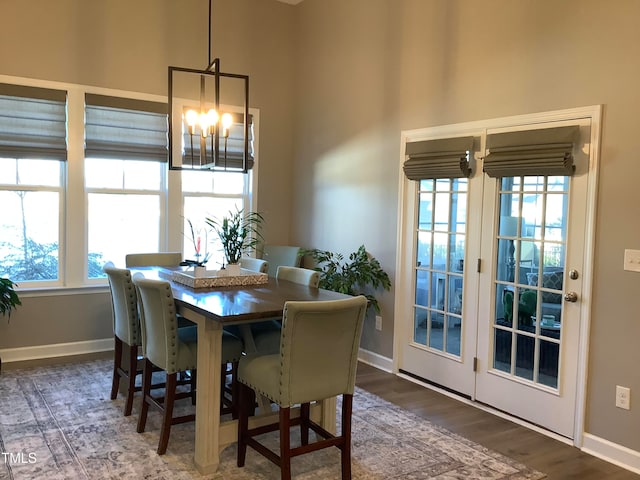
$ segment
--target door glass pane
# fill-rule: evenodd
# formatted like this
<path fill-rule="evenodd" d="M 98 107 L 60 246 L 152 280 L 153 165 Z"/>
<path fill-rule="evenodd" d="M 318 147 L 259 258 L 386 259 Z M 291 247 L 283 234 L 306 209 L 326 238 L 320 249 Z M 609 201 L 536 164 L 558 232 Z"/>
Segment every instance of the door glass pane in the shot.
<path fill-rule="evenodd" d="M 515 376 L 529 380 L 533 380 L 534 374 L 535 338 L 519 334 L 517 336 Z"/>
<path fill-rule="evenodd" d="M 431 259 L 432 233 L 428 232 L 420 231 L 417 236 L 417 245 L 416 262 L 416 266 L 421 267 L 425 267 L 427 268 L 431 266 Z"/>
<path fill-rule="evenodd" d="M 444 317 L 441 313 L 433 312 L 431 314 L 431 325 L 429 339 L 429 347 L 440 351 L 444 351 L 443 346 L 444 332 L 443 327 L 444 321 Z"/>
<path fill-rule="evenodd" d="M 496 240 L 494 342 L 493 362 L 494 368 L 531 382 L 557 388 L 562 328 L 562 299 L 566 245 L 569 177 L 526 176 L 501 179 L 501 188 L 498 199 L 499 210 Z"/>
<path fill-rule="evenodd" d="M 416 275 L 415 303 L 415 304 L 426 307 L 429 305 L 428 298 L 429 293 L 431 289 L 429 287 L 429 278 L 431 277 L 431 273 L 429 271 L 421 270 L 417 270 Z"/>
<path fill-rule="evenodd" d="M 428 313 L 427 309 L 419 308 L 415 308 L 414 317 L 414 342 L 418 343 L 422 345 L 427 345 L 427 335 Z"/>
<path fill-rule="evenodd" d="M 416 233 L 416 243 L 415 290 L 414 341 L 431 349 L 450 354 L 459 357 L 461 351 L 463 282 L 464 260 L 466 244 L 467 196 L 466 192 L 468 184 L 466 179 L 440 179 L 436 181 L 424 180 L 420 182 L 420 191 L 417 196 L 418 208 L 418 227 Z"/>
<path fill-rule="evenodd" d="M 540 354 L 539 381 L 541 384 L 556 388 L 558 385 L 558 370 L 559 348 L 559 343 L 543 340 L 542 340 L 540 342 Z"/>
<path fill-rule="evenodd" d="M 495 329 L 494 344 L 494 361 L 493 363 L 494 369 L 506 372 L 511 372 L 512 335 L 511 331 L 500 329 Z"/>
<path fill-rule="evenodd" d="M 446 315 L 446 352 L 460 357 L 461 340 L 460 336 L 461 332 L 460 330 L 461 322 L 459 317 L 451 315 Z"/>

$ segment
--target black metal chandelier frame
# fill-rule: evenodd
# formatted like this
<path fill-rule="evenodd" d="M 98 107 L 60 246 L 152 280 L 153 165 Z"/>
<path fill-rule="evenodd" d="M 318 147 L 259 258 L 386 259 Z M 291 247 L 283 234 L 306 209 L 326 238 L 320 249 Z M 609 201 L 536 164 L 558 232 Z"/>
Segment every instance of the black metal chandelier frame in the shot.
<path fill-rule="evenodd" d="M 220 58 L 211 59 L 211 32 L 212 0 L 209 0 L 209 19 L 208 38 L 209 64 L 205 70 L 168 66 L 168 121 L 169 151 L 169 170 L 240 171 L 247 174 L 249 167 L 249 128 L 250 124 L 249 107 L 249 77 L 245 75 L 220 72 Z M 213 104 L 216 114 L 220 113 L 220 78 L 227 78 L 241 80 L 244 84 L 243 147 L 242 162 L 242 169 L 228 169 L 227 160 L 227 143 L 229 132 L 228 128 L 221 133 L 221 128 L 216 124 L 212 125 L 211 131 L 205 135 L 196 135 L 194 131 L 188 132 L 192 142 L 190 160 L 185 164 L 182 145 L 184 122 L 183 118 L 184 112 L 180 112 L 180 132 L 175 132 L 173 123 L 174 107 L 173 103 L 174 93 L 174 76 L 178 73 L 200 76 L 200 114 L 204 115 L 207 105 Z M 180 163 L 175 162 L 173 157 L 174 135 L 178 135 L 180 145 L 181 159 Z M 213 101 L 207 101 L 206 79 L 212 77 L 214 81 L 214 92 Z M 200 143 L 199 155 L 194 159 L 193 136 L 197 136 Z M 209 139 L 211 143 L 210 155 L 206 152 Z M 221 155 L 221 136 L 224 143 L 222 147 L 222 158 Z"/>

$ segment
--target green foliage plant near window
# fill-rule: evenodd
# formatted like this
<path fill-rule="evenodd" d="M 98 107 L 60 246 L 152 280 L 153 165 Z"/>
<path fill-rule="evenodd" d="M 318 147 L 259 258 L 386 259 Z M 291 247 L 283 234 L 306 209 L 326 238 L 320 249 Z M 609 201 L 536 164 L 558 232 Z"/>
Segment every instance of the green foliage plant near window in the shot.
<path fill-rule="evenodd" d="M 224 254 L 228 264 L 237 264 L 243 254 L 250 253 L 263 239 L 261 232 L 262 225 L 264 220 L 261 214 L 256 212 L 249 212 L 245 213 L 242 208 L 230 211 L 220 219 L 207 217 L 205 220 L 206 224 L 217 234 L 222 244 Z"/>
<path fill-rule="evenodd" d="M 16 284 L 8 278 L 0 278 L 0 315 L 10 317 L 11 311 L 21 304 L 21 302 L 15 290 Z"/>
<path fill-rule="evenodd" d="M 389 276 L 382 268 L 378 260 L 366 252 L 365 246 L 361 245 L 358 250 L 350 254 L 346 261 L 342 254 L 317 249 L 303 250 L 301 255 L 309 255 L 316 263 L 314 270 L 321 272 L 320 287 L 329 290 L 351 295 L 363 295 L 369 300 L 369 306 L 374 308 L 375 312 L 380 314 L 380 306 L 373 292 L 382 289 L 389 291 L 392 285 Z"/>

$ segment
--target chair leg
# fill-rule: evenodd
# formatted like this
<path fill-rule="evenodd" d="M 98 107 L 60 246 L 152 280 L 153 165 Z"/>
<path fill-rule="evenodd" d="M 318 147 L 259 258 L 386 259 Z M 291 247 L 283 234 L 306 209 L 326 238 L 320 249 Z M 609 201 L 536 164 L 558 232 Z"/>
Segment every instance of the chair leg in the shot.
<path fill-rule="evenodd" d="M 308 445 L 309 441 L 309 423 L 310 407 L 310 403 L 305 403 L 301 405 L 300 417 L 300 421 L 301 445 Z"/>
<path fill-rule="evenodd" d="M 290 407 L 283 408 L 281 407 L 279 411 L 280 448 L 280 458 L 281 480 L 291 480 L 291 456 L 290 433 Z"/>
<path fill-rule="evenodd" d="M 231 383 L 232 407 L 231 405 L 232 413 L 232 418 L 237 420 L 238 416 L 238 401 L 239 389 L 238 387 L 239 383 L 237 380 L 237 373 L 238 369 L 239 361 L 232 362 L 231 376 L 232 374 Z"/>
<path fill-rule="evenodd" d="M 343 443 L 341 451 L 342 480 L 351 480 L 351 429 L 352 407 L 353 396 L 345 393 L 343 396 L 342 411 L 342 431 Z"/>
<path fill-rule="evenodd" d="M 191 395 L 192 405 L 196 405 L 196 393 L 197 375 L 197 371 L 193 369 L 190 373 L 190 391 Z"/>
<path fill-rule="evenodd" d="M 137 362 L 138 346 L 129 346 L 129 356 L 128 381 L 127 396 L 124 409 L 124 416 L 130 416 L 131 414 L 133 403 L 135 388 L 135 381 L 137 374 Z"/>
<path fill-rule="evenodd" d="M 110 398 L 112 400 L 116 399 L 119 387 L 120 375 L 118 371 L 121 365 L 122 356 L 123 344 L 122 340 L 115 335 L 114 356 L 114 360 L 113 373 L 111 394 Z"/>
<path fill-rule="evenodd" d="M 148 359 L 145 359 L 143 370 L 142 391 L 142 403 L 138 421 L 137 430 L 138 433 L 142 433 L 145 429 L 149 403 L 147 397 L 150 396 L 153 365 Z"/>
<path fill-rule="evenodd" d="M 172 423 L 177 381 L 177 373 L 166 374 L 166 384 L 164 404 L 163 420 L 160 435 L 159 445 L 157 451 L 160 456 L 166 453 Z"/>
<path fill-rule="evenodd" d="M 248 419 L 252 412 L 255 401 L 255 394 L 253 390 L 242 383 L 238 382 L 238 437 L 237 460 L 237 467 L 244 467 L 246 455 L 248 435 Z"/>

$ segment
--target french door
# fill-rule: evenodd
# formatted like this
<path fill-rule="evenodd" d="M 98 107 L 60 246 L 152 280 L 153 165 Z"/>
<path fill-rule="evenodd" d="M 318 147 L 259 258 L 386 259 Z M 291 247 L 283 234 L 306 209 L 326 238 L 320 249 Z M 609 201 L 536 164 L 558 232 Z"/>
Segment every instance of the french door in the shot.
<path fill-rule="evenodd" d="M 397 364 L 399 371 L 428 381 L 570 438 L 574 438 L 580 368 L 581 325 L 585 324 L 586 306 L 582 304 L 585 277 L 590 275 L 585 259 L 592 208 L 592 118 L 575 118 L 552 122 L 552 126 L 579 125 L 579 138 L 573 152 L 575 172 L 572 176 L 522 176 L 491 178 L 482 172 L 482 158 L 478 158 L 471 178 L 405 181 L 402 224 L 403 236 L 399 264 L 403 264 L 396 302 Z M 494 131 L 542 128 L 546 125 L 511 125 L 507 127 L 470 129 L 482 138 Z M 469 125 L 464 125 L 465 134 L 469 134 Z"/>

